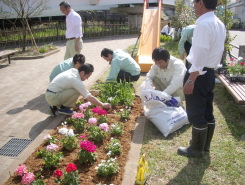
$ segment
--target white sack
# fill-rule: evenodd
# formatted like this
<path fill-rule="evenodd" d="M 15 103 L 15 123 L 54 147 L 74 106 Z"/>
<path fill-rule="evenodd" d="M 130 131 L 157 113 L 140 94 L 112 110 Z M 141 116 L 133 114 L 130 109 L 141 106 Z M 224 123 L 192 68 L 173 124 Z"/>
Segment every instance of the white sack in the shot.
<path fill-rule="evenodd" d="M 144 115 L 159 129 L 162 134 L 166 137 L 171 133 L 175 131 L 185 125 L 189 123 L 186 112 L 185 111 L 181 106 L 177 106 L 177 105 L 180 100 L 180 98 L 175 98 L 162 91 L 155 90 L 151 87 L 149 83 L 145 82 L 144 81 L 141 85 L 140 90 L 140 96 L 141 98 L 144 111 Z"/>

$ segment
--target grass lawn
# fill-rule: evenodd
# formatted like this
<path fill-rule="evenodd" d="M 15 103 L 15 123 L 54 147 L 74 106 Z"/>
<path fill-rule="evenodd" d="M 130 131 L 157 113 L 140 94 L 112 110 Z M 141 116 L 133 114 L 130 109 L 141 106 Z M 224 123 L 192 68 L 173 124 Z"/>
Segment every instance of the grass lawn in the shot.
<path fill-rule="evenodd" d="M 245 107 L 239 106 L 234 103 L 232 98 L 222 84 L 216 84 L 215 90 L 214 107 L 214 113 L 216 120 L 216 127 L 214 136 L 212 141 L 210 154 L 202 158 L 187 158 L 176 154 L 178 146 L 188 146 L 191 135 L 191 126 L 188 125 L 177 131 L 165 138 L 151 122 L 147 121 L 145 128 L 144 139 L 141 153 L 146 154 L 146 158 L 148 162 L 150 172 L 149 177 L 146 182 L 147 185 L 200 185 L 224 185 L 228 184 L 241 185 L 245 185 L 245 141 L 241 139 L 242 135 L 245 134 Z M 161 46 L 164 47 L 170 51 L 171 55 L 178 57 L 177 42 L 170 42 L 165 44 L 161 42 Z M 130 54 L 134 46 L 132 46 L 128 50 Z M 136 55 L 137 51 L 134 52 Z"/>

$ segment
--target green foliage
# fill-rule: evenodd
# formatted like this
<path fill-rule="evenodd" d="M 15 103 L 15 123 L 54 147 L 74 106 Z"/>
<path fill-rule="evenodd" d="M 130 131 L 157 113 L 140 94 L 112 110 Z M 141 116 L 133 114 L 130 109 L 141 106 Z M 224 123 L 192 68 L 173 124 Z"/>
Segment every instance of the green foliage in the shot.
<path fill-rule="evenodd" d="M 72 136 L 67 136 L 62 139 L 61 142 L 64 148 L 71 151 L 72 150 L 77 147 L 77 141 L 78 141 L 76 137 L 76 135 Z"/>
<path fill-rule="evenodd" d="M 32 185 L 44 185 L 46 184 L 42 181 L 44 180 L 39 179 L 35 179 L 31 184 Z"/>
<path fill-rule="evenodd" d="M 118 122 L 114 123 L 112 126 L 111 124 L 111 128 L 109 132 L 111 133 L 111 135 L 119 136 L 123 134 L 124 124 L 123 123 L 119 123 Z"/>
<path fill-rule="evenodd" d="M 80 150 L 80 152 L 78 154 L 78 159 L 81 164 L 85 164 L 89 163 L 90 164 L 94 164 L 94 161 L 95 163 L 97 157 L 95 153 L 84 150 Z"/>
<path fill-rule="evenodd" d="M 62 153 L 62 152 L 57 153 L 51 152 L 45 151 L 47 152 L 42 153 L 44 154 L 43 157 L 45 168 L 49 168 L 58 166 L 59 162 L 59 160 L 63 158 L 64 157 Z"/>
<path fill-rule="evenodd" d="M 127 105 L 125 109 L 120 109 L 120 110 L 119 114 L 122 121 L 129 119 L 130 111 L 131 113 L 131 108 L 128 108 Z"/>
<path fill-rule="evenodd" d="M 132 83 L 125 82 L 115 83 L 117 82 L 112 82 L 110 83 L 102 83 L 98 84 L 97 88 L 100 89 L 100 98 L 102 102 L 108 102 L 108 101 L 113 105 L 124 105 L 131 106 L 133 102 L 135 96 L 134 93 L 134 88 L 132 87 Z"/>
<path fill-rule="evenodd" d="M 120 140 L 112 138 L 111 139 L 110 143 L 108 143 L 108 144 L 105 148 L 106 151 L 108 156 L 111 157 L 116 155 L 120 155 L 122 151 L 122 147 L 120 143 Z"/>
<path fill-rule="evenodd" d="M 73 118 L 73 127 L 77 130 L 75 131 L 80 132 L 84 131 L 85 127 L 85 123 L 88 121 L 85 119 L 79 119 L 75 118 L 74 120 Z"/>
<path fill-rule="evenodd" d="M 102 176 L 107 177 L 117 173 L 118 169 L 119 171 L 119 166 L 117 162 L 116 163 L 116 159 L 110 158 L 107 161 L 103 160 L 96 168 L 99 176 Z"/>
<path fill-rule="evenodd" d="M 108 121 L 108 119 L 106 115 L 102 115 L 98 117 L 100 118 L 97 119 L 97 123 L 107 123 Z"/>
<path fill-rule="evenodd" d="M 95 141 L 99 141 L 97 142 L 101 141 L 107 137 L 107 134 L 97 126 L 91 126 L 93 127 L 89 127 L 88 130 L 90 132 L 89 135 L 90 138 Z"/>
<path fill-rule="evenodd" d="M 160 38 L 160 42 L 167 42 L 172 41 L 172 37 L 170 36 L 165 35 L 161 35 Z"/>
<path fill-rule="evenodd" d="M 52 44 L 48 44 L 43 46 L 39 48 L 39 53 L 46 53 L 48 51 L 56 49 L 56 47 L 51 43 Z"/>

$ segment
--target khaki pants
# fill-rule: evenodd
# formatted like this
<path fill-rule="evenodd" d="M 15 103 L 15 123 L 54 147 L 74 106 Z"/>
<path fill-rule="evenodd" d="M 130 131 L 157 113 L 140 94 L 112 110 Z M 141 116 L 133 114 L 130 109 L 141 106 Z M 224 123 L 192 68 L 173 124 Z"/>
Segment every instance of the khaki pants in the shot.
<path fill-rule="evenodd" d="M 75 50 L 75 39 L 72 40 L 68 40 L 66 43 L 66 50 L 64 58 L 65 61 L 66 59 L 74 57 L 75 54 L 80 54 L 81 51 L 83 46 L 83 42 L 81 38 L 79 44 L 80 48 L 78 52 L 76 51 Z"/>
<path fill-rule="evenodd" d="M 167 88 L 166 87 L 161 81 L 159 78 L 155 77 L 153 80 L 153 83 L 155 87 L 155 90 L 158 90 L 163 91 Z M 184 101 L 185 99 L 185 97 L 183 91 L 183 87 L 179 89 L 172 94 L 171 95 L 171 96 L 176 97 L 180 97 L 181 101 Z"/>
<path fill-rule="evenodd" d="M 80 95 L 80 93 L 74 89 L 67 89 L 61 92 L 55 93 L 50 92 L 46 92 L 45 97 L 45 98 L 49 105 L 58 107 L 58 108 L 62 105 L 66 107 L 75 107 L 76 103 L 77 100 Z"/>

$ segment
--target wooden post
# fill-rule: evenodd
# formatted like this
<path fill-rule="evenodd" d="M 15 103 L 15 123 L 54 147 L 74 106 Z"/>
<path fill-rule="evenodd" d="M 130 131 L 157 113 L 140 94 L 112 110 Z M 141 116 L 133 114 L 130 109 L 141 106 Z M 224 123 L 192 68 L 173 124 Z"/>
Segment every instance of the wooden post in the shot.
<path fill-rule="evenodd" d="M 244 62 L 245 60 L 245 45 L 239 45 L 239 48 L 238 57 L 242 57 L 244 59 L 240 62 Z"/>

